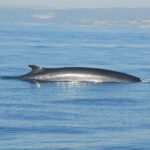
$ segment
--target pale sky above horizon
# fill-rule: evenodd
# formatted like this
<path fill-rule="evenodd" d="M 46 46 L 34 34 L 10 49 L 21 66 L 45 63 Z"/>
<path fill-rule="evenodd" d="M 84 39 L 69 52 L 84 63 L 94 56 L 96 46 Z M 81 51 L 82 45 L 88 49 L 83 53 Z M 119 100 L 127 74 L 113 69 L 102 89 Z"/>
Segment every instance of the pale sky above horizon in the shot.
<path fill-rule="evenodd" d="M 46 7 L 55 8 L 102 8 L 119 7 L 126 7 L 130 8 L 145 7 L 150 7 L 150 0 L 0 0 L 0 6 L 3 7 L 33 7 L 33 8 L 37 7 L 42 8 Z"/>

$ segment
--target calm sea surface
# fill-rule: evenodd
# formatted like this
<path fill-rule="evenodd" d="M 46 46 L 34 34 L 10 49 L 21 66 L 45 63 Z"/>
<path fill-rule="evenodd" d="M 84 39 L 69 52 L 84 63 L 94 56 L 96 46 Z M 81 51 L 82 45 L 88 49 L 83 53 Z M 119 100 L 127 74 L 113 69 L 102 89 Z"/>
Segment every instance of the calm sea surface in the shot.
<path fill-rule="evenodd" d="M 103 83 L 99 84 L 79 83 L 49 83 L 40 85 L 18 80 L 3 79 L 2 77 L 18 76 L 31 71 L 27 64 L 32 64 L 47 67 L 60 67 L 73 66 L 92 67 L 109 69 L 128 73 L 146 79 L 150 79 L 150 30 L 146 29 L 101 28 L 79 27 L 65 27 L 43 26 L 1 26 L 0 27 L 0 150 L 150 150 L 150 82 L 132 83 Z"/>

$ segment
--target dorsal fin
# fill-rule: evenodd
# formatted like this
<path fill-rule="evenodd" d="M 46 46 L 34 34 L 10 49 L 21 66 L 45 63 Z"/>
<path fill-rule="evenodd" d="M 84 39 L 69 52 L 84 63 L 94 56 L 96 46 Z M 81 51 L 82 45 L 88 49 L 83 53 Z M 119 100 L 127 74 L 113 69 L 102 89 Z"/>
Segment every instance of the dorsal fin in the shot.
<path fill-rule="evenodd" d="M 32 72 L 38 72 L 42 70 L 43 68 L 38 66 L 32 65 L 28 65 L 32 70 Z"/>

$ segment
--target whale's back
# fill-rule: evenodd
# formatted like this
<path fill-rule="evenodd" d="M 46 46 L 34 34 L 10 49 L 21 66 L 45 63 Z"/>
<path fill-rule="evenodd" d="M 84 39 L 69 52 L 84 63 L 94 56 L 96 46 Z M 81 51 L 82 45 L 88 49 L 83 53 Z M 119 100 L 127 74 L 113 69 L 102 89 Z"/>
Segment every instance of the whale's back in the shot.
<path fill-rule="evenodd" d="M 110 70 L 93 68 L 75 67 L 54 68 L 42 68 L 37 66 L 31 65 L 30 66 L 32 69 L 33 70 L 29 73 L 19 77 L 21 79 L 35 80 L 48 81 L 77 81 L 102 82 L 139 82 L 141 81 L 140 78 L 134 76 L 119 72 Z"/>

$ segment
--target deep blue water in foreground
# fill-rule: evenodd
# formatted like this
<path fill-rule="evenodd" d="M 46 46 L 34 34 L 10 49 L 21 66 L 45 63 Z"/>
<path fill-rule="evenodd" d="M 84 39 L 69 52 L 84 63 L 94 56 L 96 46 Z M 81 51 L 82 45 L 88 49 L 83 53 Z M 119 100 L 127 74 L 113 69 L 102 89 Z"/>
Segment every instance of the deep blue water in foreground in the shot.
<path fill-rule="evenodd" d="M 132 83 L 103 83 L 99 84 L 81 83 L 49 83 L 40 85 L 18 80 L 1 79 L 0 80 L 0 150 L 150 150 L 150 82 Z M 21 75 L 30 71 L 27 64 L 32 64 L 47 67 L 54 67 L 75 66 L 104 68 L 124 72 L 146 79 L 150 79 L 150 30 L 146 29 L 118 29 L 102 28 L 78 27 L 24 26 L 0 26 L 0 77 L 15 76 Z"/>

